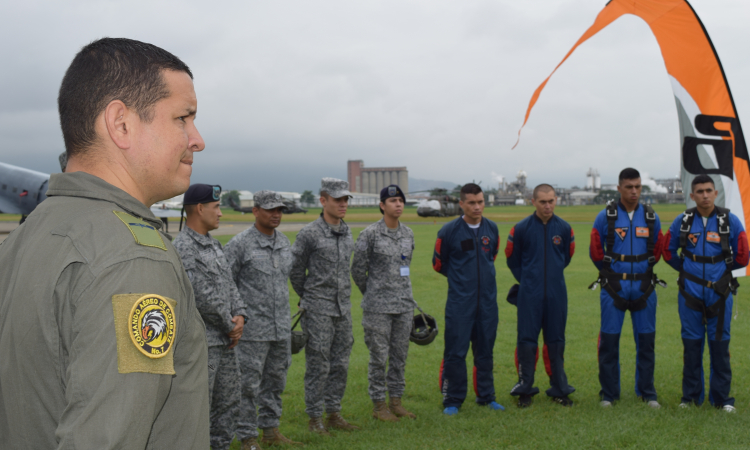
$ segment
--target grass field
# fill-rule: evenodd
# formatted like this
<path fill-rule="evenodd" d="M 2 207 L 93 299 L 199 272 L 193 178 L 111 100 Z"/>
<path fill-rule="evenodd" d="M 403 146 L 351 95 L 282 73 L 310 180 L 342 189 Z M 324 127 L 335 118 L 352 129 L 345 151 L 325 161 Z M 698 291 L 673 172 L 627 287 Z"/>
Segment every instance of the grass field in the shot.
<path fill-rule="evenodd" d="M 343 415 L 363 429 L 357 432 L 337 432 L 335 438 L 322 438 L 306 431 L 308 416 L 304 412 L 304 353 L 294 355 L 285 395 L 281 430 L 287 436 L 307 443 L 307 448 L 334 449 L 487 449 L 495 448 L 573 449 L 604 448 L 750 448 L 750 362 L 748 355 L 750 340 L 750 309 L 745 302 L 747 287 L 740 290 L 735 309 L 737 317 L 732 323 L 732 394 L 737 398 L 738 414 L 730 415 L 709 406 L 684 410 L 677 408 L 681 395 L 682 348 L 676 302 L 676 272 L 661 261 L 655 268 L 670 286 L 658 292 L 655 383 L 662 409 L 653 411 L 636 398 L 634 392 L 634 344 L 630 319 L 626 318 L 621 341 L 622 400 L 609 410 L 600 409 L 596 349 L 599 326 L 599 292 L 586 289 L 597 274 L 588 257 L 588 236 L 593 218 L 600 207 L 557 208 L 559 215 L 571 221 L 578 236 L 578 250 L 565 274 L 569 293 L 569 312 L 567 330 L 566 367 L 569 381 L 577 390 L 571 397 L 577 403 L 570 409 L 550 403 L 542 391 L 531 408 L 520 410 L 508 393 L 516 381 L 513 359 L 516 328 L 516 309 L 503 300 L 513 282 L 502 252 L 496 261 L 500 320 L 494 354 L 494 372 L 497 401 L 506 407 L 506 411 L 494 412 L 476 405 L 472 388 L 458 416 L 443 416 L 438 381 L 438 372 L 444 345 L 442 332 L 447 286 L 446 279 L 432 270 L 431 259 L 435 236 L 440 226 L 429 223 L 411 226 L 415 234 L 416 248 L 412 266 L 412 280 L 415 298 L 426 311 L 437 318 L 441 333 L 432 345 L 422 347 L 412 344 L 407 362 L 404 404 L 419 417 L 391 424 L 377 423 L 371 416 L 372 405 L 367 393 L 367 373 L 368 353 L 363 340 L 359 291 L 353 286 L 352 303 L 355 342 L 351 358 L 347 391 L 343 401 Z M 487 216 L 498 222 L 503 245 L 513 222 L 532 212 L 529 207 L 488 208 Z M 678 205 L 666 206 L 658 205 L 664 229 L 683 208 Z M 540 362 L 535 383 L 543 392 L 548 386 L 548 380 Z M 374 215 L 372 211 L 354 210 L 346 217 L 350 223 L 363 222 L 358 216 Z M 298 299 L 293 293 L 289 303 L 295 312 Z M 229 236 L 221 236 L 222 243 L 228 241 Z M 236 441 L 232 449 L 240 449 Z M 354 229 L 355 238 L 361 229 Z"/>
<path fill-rule="evenodd" d="M 458 416 L 443 416 L 438 381 L 438 371 L 444 346 L 442 330 L 447 287 L 446 279 L 432 270 L 431 259 L 435 236 L 442 223 L 452 218 L 418 218 L 414 208 L 406 210 L 403 220 L 413 224 L 416 248 L 412 265 L 412 280 L 415 297 L 427 312 L 437 318 L 441 332 L 433 344 L 423 347 L 411 345 L 406 372 L 407 388 L 403 403 L 419 417 L 415 421 L 404 420 L 395 424 L 382 424 L 371 418 L 371 402 L 367 394 L 367 373 L 368 353 L 363 340 L 359 291 L 353 286 L 352 297 L 355 342 L 351 358 L 347 391 L 343 401 L 343 415 L 363 429 L 353 433 L 337 432 L 335 438 L 323 438 L 306 431 L 308 416 L 304 413 L 304 353 L 294 355 L 285 395 L 281 430 L 286 436 L 305 442 L 310 449 L 474 449 L 509 448 L 551 449 L 690 448 L 750 448 L 750 308 L 745 302 L 750 288 L 745 280 L 735 303 L 736 318 L 732 323 L 732 395 L 736 397 L 737 414 L 731 415 L 718 411 L 706 404 L 702 408 L 678 409 L 681 391 L 682 349 L 676 302 L 676 273 L 662 261 L 655 267 L 659 275 L 670 283 L 667 289 L 657 288 L 658 296 L 655 382 L 662 410 L 652 410 L 636 399 L 634 392 L 634 347 L 630 319 L 626 318 L 621 341 L 622 399 L 610 411 L 599 408 L 596 348 L 599 325 L 599 293 L 586 290 L 597 274 L 588 257 L 588 237 L 593 219 L 602 206 L 558 207 L 556 213 L 572 223 L 578 238 L 577 252 L 565 273 L 569 295 L 569 312 L 567 330 L 566 367 L 569 381 L 578 391 L 571 396 L 576 403 L 572 408 L 563 408 L 548 401 L 542 392 L 530 409 L 519 410 L 508 392 L 517 380 L 513 360 L 516 326 L 516 309 L 504 301 L 506 291 L 514 282 L 501 252 L 496 261 L 500 319 L 494 355 L 497 401 L 506 407 L 506 412 L 494 412 L 475 404 L 472 388 Z M 531 213 L 532 207 L 487 207 L 485 216 L 499 223 L 503 248 L 511 225 Z M 346 220 L 350 223 L 366 223 L 381 218 L 376 208 L 351 209 Z M 685 208 L 681 205 L 655 205 L 664 229 Z M 320 212 L 312 209 L 308 214 L 284 216 L 284 222 L 313 221 Z M 543 391 L 549 385 L 540 362 L 536 384 Z M 223 221 L 251 220 L 252 216 L 231 213 L 224 216 Z M 298 299 L 292 290 L 290 304 L 295 312 Z M 0 220 L 18 220 L 17 216 L 0 215 Z M 225 244 L 231 236 L 218 236 Z M 237 450 L 241 447 L 236 441 L 232 448 Z M 362 228 L 354 228 L 355 238 Z M 296 233 L 287 233 L 293 241 Z"/>

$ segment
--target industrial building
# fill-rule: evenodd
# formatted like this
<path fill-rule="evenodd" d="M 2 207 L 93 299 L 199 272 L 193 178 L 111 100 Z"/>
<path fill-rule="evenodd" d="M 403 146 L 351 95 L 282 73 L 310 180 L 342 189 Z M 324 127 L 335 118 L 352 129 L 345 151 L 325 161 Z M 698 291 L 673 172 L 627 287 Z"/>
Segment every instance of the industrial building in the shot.
<path fill-rule="evenodd" d="M 375 168 L 365 167 L 363 160 L 349 160 L 347 163 L 347 178 L 350 185 L 350 191 L 353 192 L 367 194 L 379 194 L 381 189 L 391 184 L 396 184 L 401 188 L 405 195 L 408 195 L 408 171 L 406 167 L 385 167 Z"/>

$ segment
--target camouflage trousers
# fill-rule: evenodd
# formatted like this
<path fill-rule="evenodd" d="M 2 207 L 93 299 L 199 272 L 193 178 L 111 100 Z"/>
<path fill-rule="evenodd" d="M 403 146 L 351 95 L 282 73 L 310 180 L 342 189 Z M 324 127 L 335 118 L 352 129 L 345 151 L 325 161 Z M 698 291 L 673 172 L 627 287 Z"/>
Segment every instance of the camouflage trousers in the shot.
<path fill-rule="evenodd" d="M 282 411 L 282 394 L 286 385 L 287 372 L 291 363 L 291 354 L 290 341 L 288 339 L 279 341 L 240 341 L 237 347 L 242 377 L 242 392 L 237 430 L 238 439 L 242 440 L 259 435 L 258 428 L 278 428 Z"/>
<path fill-rule="evenodd" d="M 306 412 L 310 417 L 322 417 L 324 410 L 328 413 L 341 411 L 341 401 L 344 395 L 346 387 L 350 354 L 353 346 L 353 342 L 351 313 L 347 311 L 344 315 L 337 317 L 328 316 L 305 311 L 301 319 L 302 328 L 308 335 L 308 341 L 305 348 L 306 370 L 304 379 Z"/>
<path fill-rule="evenodd" d="M 362 325 L 364 329 L 364 340 L 369 350 L 370 356 L 368 371 L 369 395 L 373 401 L 384 401 L 386 397 L 386 384 L 388 394 L 392 397 L 402 397 L 405 389 L 405 367 L 409 345 L 409 339 L 412 326 L 412 313 L 391 314 L 376 313 L 365 311 L 363 313 Z"/>
<path fill-rule="evenodd" d="M 210 440 L 211 446 L 214 450 L 229 449 L 235 433 L 236 425 L 236 418 L 239 412 L 240 392 L 240 374 L 237 356 L 234 349 L 228 349 L 226 345 L 208 346 L 208 370 L 210 417 Z"/>

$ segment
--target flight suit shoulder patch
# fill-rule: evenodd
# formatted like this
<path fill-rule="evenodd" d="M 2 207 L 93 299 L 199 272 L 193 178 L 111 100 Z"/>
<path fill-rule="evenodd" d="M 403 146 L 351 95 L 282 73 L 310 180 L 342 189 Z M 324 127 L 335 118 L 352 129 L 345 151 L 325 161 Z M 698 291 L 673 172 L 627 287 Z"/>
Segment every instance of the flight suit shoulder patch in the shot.
<path fill-rule="evenodd" d="M 175 342 L 177 321 L 176 312 L 177 301 L 157 294 L 134 293 L 113 295 L 112 300 L 117 348 L 118 372 L 122 374 L 140 372 L 157 374 L 174 375 L 173 353 L 172 348 Z"/>
<path fill-rule="evenodd" d="M 121 211 L 113 211 L 114 214 L 127 226 L 134 238 L 136 243 L 143 246 L 158 248 L 167 251 L 167 248 L 163 240 L 161 235 L 156 228 L 152 226 L 140 219 Z"/>

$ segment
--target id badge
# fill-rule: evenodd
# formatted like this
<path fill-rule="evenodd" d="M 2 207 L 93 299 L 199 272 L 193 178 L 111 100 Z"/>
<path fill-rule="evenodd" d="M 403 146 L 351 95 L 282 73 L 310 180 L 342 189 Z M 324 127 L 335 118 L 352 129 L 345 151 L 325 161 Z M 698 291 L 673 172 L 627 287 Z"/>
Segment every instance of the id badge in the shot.
<path fill-rule="evenodd" d="M 402 277 L 409 276 L 410 274 L 410 267 L 408 266 L 401 266 L 400 269 L 400 274 Z"/>

